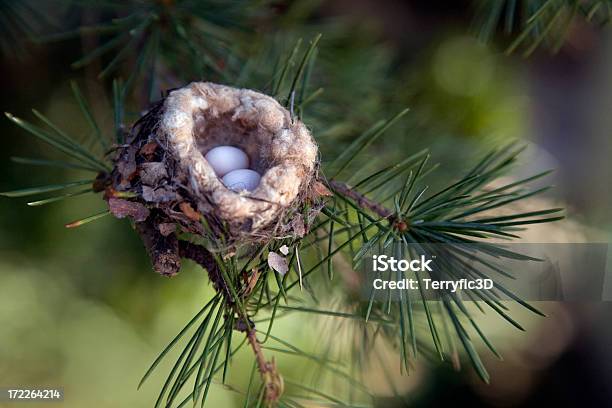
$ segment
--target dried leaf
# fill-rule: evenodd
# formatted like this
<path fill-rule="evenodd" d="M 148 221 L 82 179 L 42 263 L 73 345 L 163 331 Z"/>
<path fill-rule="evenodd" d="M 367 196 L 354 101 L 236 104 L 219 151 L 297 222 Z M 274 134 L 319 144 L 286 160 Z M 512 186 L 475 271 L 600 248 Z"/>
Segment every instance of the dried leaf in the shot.
<path fill-rule="evenodd" d="M 162 236 L 166 237 L 175 232 L 176 228 L 176 224 L 172 223 L 161 223 L 158 225 L 158 229 Z"/>
<path fill-rule="evenodd" d="M 253 269 L 251 275 L 246 278 L 245 278 L 247 286 L 246 287 L 244 292 L 244 296 L 247 296 L 252 293 L 253 290 L 259 278 L 259 272 L 257 269 Z"/>
<path fill-rule="evenodd" d="M 142 186 L 142 196 L 144 200 L 151 202 L 157 202 L 155 203 L 173 201 L 178 199 L 178 195 L 173 191 L 163 188 L 154 189 L 154 188 L 147 186 Z"/>
<path fill-rule="evenodd" d="M 149 142 L 142 146 L 142 147 L 139 152 L 142 156 L 149 157 L 151 157 L 155 152 L 158 146 L 159 145 L 155 142 Z"/>
<path fill-rule="evenodd" d="M 121 156 L 117 163 L 117 170 L 121 175 L 123 180 L 128 180 L 132 178 L 137 169 L 136 161 L 135 159 L 136 149 L 133 145 L 122 151 Z"/>
<path fill-rule="evenodd" d="M 140 172 L 139 174 L 142 182 L 147 185 L 154 186 L 158 184 L 161 180 L 168 177 L 168 174 L 165 167 L 164 163 L 158 162 L 148 162 L 140 164 Z"/>
<path fill-rule="evenodd" d="M 326 197 L 333 196 L 333 193 L 322 183 L 318 181 L 317 181 L 313 184 L 312 189 L 313 193 L 318 197 Z"/>
<path fill-rule="evenodd" d="M 120 218 L 130 217 L 139 222 L 146 220 L 150 213 L 150 212 L 143 204 L 136 202 L 115 198 L 110 198 L 108 201 L 109 208 L 111 212 L 115 217 Z"/>
<path fill-rule="evenodd" d="M 195 210 L 194 210 L 192 206 L 187 202 L 180 202 L 179 207 L 183 213 L 184 214 L 190 219 L 194 221 L 200 221 L 202 215 Z"/>
<path fill-rule="evenodd" d="M 230 248 L 222 257 L 222 259 L 227 261 L 228 260 L 229 260 L 236 255 L 236 254 L 235 250 L 231 249 Z"/>
<path fill-rule="evenodd" d="M 272 251 L 270 251 L 267 258 L 268 264 L 271 268 L 280 274 L 285 275 L 288 271 L 288 263 L 286 259 L 282 256 Z"/>

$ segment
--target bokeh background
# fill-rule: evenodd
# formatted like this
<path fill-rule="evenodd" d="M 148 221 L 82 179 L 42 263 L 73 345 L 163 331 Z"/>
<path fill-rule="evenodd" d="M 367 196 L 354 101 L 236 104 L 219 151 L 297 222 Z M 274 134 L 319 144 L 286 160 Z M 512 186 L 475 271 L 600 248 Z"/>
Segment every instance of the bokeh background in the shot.
<path fill-rule="evenodd" d="M 323 33 L 320 63 L 324 66 L 326 88 L 336 92 L 330 102 L 312 107 L 322 114 L 350 117 L 336 128 L 323 128 L 314 120 L 310 124 L 322 148 L 331 154 L 350 133 L 408 105 L 412 110 L 406 119 L 371 150 L 372 157 L 379 161 L 399 159 L 428 146 L 441 166 L 433 183 L 444 183 L 475 161 L 485 150 L 518 138 L 531 146 L 518 175 L 556 167 L 553 183 L 558 187 L 545 200 L 566 205 L 569 221 L 552 226 L 535 227 L 525 238 L 537 242 L 609 241 L 612 171 L 610 163 L 612 123 L 612 31 L 577 23 L 563 48 L 554 55 L 541 48 L 528 58 L 503 54 L 505 38 L 495 38 L 485 45 L 472 35 L 474 22 L 471 1 L 342 1 L 302 3 L 302 7 L 275 4 L 279 15 L 288 10 L 307 12 Z M 190 262 L 173 280 L 153 274 L 144 250 L 128 223 L 108 217 L 75 230 L 64 229 L 64 224 L 105 209 L 102 201 L 90 196 L 34 208 L 25 206 L 25 199 L 0 199 L 0 386 L 64 386 L 66 407 L 149 407 L 154 403 L 167 363 L 139 392 L 135 389 L 148 364 L 212 294 L 205 273 Z M 543 320 L 517 310 L 517 318 L 529 328 L 522 334 L 492 317 L 482 323 L 506 359 L 502 362 L 486 358 L 493 382 L 483 386 L 468 366 L 461 372 L 419 361 L 412 375 L 401 377 L 393 355 L 378 362 L 387 367 L 402 398 L 392 397 L 389 380 L 374 368 L 366 380 L 380 395 L 379 406 L 437 406 L 464 403 L 480 406 L 607 405 L 612 404 L 612 305 L 594 300 L 589 303 L 540 305 L 550 316 Z M 94 103 L 95 115 L 110 130 L 113 118 L 108 113 L 108 84 L 96 79 L 96 65 L 78 70 L 69 68 L 91 41 L 77 38 L 57 43 L 35 44 L 23 41 L 24 52 L 2 51 L 0 70 L 0 109 L 31 120 L 30 109 L 35 107 L 72 134 L 85 134 L 87 127 L 70 92 L 69 80 L 77 80 Z M 49 149 L 3 118 L 0 122 L 0 191 L 81 177 L 76 171 L 28 167 L 10 162 L 10 156 L 53 156 Z M 276 332 L 307 350 L 315 348 L 325 319 L 285 317 L 277 321 Z M 58 27 L 73 27 L 90 17 L 75 12 L 67 2 L 40 1 L 35 3 Z M 230 388 L 214 384 L 208 406 L 241 407 L 241 396 Z M 251 370 L 250 355 L 242 353 L 235 362 L 231 383 L 243 388 Z M 277 355 L 281 371 L 298 378 L 309 368 L 289 356 Z"/>

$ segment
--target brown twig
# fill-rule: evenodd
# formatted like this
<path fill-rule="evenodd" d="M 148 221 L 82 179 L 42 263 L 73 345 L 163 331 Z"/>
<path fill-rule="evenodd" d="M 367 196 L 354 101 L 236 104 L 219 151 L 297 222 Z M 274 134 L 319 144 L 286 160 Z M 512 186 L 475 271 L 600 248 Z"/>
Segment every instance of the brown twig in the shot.
<path fill-rule="evenodd" d="M 268 406 L 275 406 L 283 392 L 284 385 L 282 377 L 278 371 L 274 360 L 266 361 L 261 345 L 257 339 L 254 323 L 250 321 L 246 322 L 237 321 L 235 329 L 239 331 L 246 331 L 247 339 L 254 353 L 258 369 L 264 385 L 264 400 Z M 210 278 L 216 290 L 224 295 L 227 302 L 236 309 L 236 302 L 233 298 L 231 292 L 221 274 L 214 258 L 206 248 L 184 241 L 179 241 L 179 253 L 180 257 L 190 259 L 194 261 L 207 270 Z M 244 319 L 249 319 L 245 315 Z"/>
<path fill-rule="evenodd" d="M 229 305 L 233 305 L 236 303 L 232 296 L 231 291 L 222 276 L 214 258 L 208 250 L 202 246 L 185 241 L 179 241 L 179 257 L 189 259 L 197 263 L 208 272 L 209 277 L 216 291 L 222 293 Z"/>
<path fill-rule="evenodd" d="M 179 253 L 179 246 L 177 238 L 174 234 L 165 237 L 156 229 L 154 224 L 148 221 L 143 222 L 136 222 L 135 227 L 142 240 L 150 258 L 154 270 L 159 273 L 166 276 L 173 276 L 177 274 L 181 265 Z"/>
<path fill-rule="evenodd" d="M 380 217 L 389 219 L 394 215 L 393 211 L 374 201 L 368 198 L 362 194 L 351 188 L 348 184 L 334 180 L 330 180 L 329 185 L 333 190 L 351 199 L 359 206 L 369 210 L 379 215 Z"/>
<path fill-rule="evenodd" d="M 348 184 L 334 180 L 330 180 L 328 183 L 332 190 L 338 194 L 340 194 L 352 200 L 360 207 L 371 211 L 383 218 L 387 219 L 395 228 L 401 232 L 405 231 L 408 227 L 408 223 L 404 220 L 398 218 L 395 212 L 379 203 L 366 197 L 366 196 L 352 188 Z"/>
<path fill-rule="evenodd" d="M 284 384 L 282 376 L 278 372 L 274 358 L 270 361 L 266 361 L 260 344 L 257 338 L 255 329 L 254 328 L 247 331 L 247 338 L 256 358 L 257 367 L 264 384 L 264 399 L 268 407 L 269 406 L 275 406 L 283 392 L 284 388 Z"/>

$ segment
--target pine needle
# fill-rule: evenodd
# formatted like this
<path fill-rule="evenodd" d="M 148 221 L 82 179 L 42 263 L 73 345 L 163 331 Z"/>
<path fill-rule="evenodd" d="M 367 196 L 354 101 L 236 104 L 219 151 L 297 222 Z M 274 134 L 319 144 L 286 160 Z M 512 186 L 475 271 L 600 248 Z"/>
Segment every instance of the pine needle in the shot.
<path fill-rule="evenodd" d="M 36 187 L 32 187 L 23 189 L 4 192 L 0 192 L 0 196 L 11 197 L 11 198 L 28 196 L 67 189 L 73 187 L 80 186 L 88 184 L 92 184 L 94 180 L 84 180 L 73 182 L 57 184 L 54 184 Z"/>
<path fill-rule="evenodd" d="M 27 205 L 30 206 L 39 206 L 48 204 L 63 200 L 67 198 L 78 196 L 93 192 L 93 188 L 90 188 L 82 190 L 76 192 L 64 194 L 64 195 L 54 197 L 36 201 L 28 202 Z"/>
<path fill-rule="evenodd" d="M 111 213 L 107 210 L 104 211 L 93 215 L 80 220 L 75 221 L 67 224 L 64 226 L 67 228 L 76 228 L 84 225 L 91 222 L 99 219 L 110 214 Z"/>

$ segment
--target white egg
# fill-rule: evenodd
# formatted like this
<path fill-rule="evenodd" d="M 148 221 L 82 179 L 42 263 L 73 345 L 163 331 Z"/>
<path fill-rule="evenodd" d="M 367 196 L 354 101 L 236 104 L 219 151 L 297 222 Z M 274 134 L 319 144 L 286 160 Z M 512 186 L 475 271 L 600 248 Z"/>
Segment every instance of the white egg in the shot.
<path fill-rule="evenodd" d="M 245 169 L 249 167 L 249 158 L 243 150 L 233 146 L 217 146 L 206 153 L 205 157 L 206 159 L 213 169 L 218 177 L 222 177 L 233 170 L 241 169 Z"/>
<path fill-rule="evenodd" d="M 246 190 L 247 191 L 252 191 L 256 189 L 260 182 L 261 177 L 260 174 L 255 171 L 248 169 L 240 169 L 229 172 L 222 179 L 222 180 L 226 187 L 237 192 Z"/>

